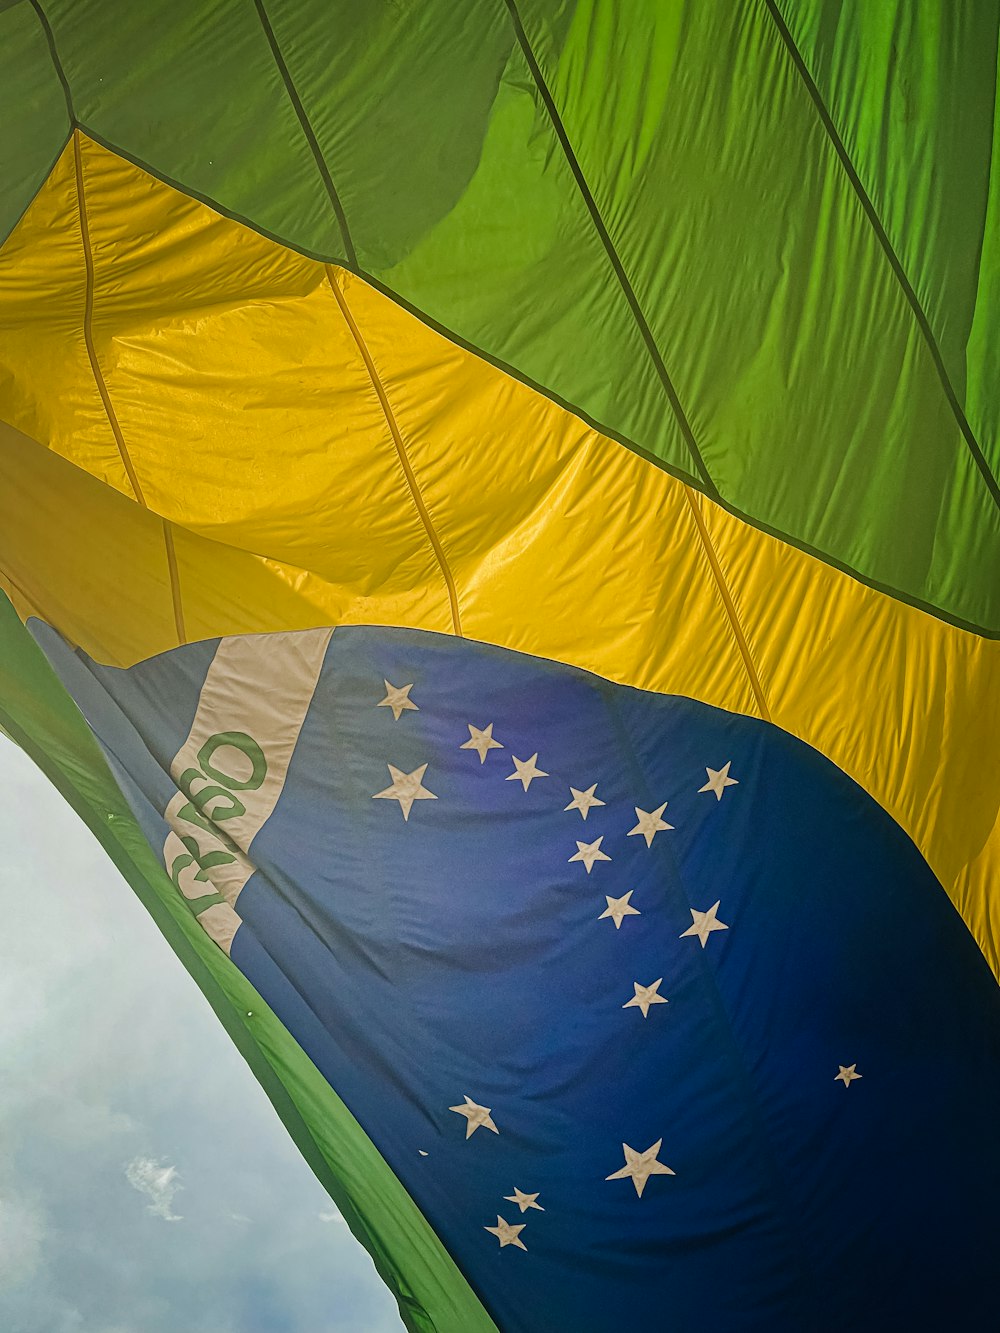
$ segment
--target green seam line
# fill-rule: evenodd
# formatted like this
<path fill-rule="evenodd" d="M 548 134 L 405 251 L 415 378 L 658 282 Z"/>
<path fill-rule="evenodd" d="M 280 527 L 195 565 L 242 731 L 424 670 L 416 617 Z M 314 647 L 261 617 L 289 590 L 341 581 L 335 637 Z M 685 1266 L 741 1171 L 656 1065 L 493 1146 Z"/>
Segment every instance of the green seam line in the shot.
<path fill-rule="evenodd" d="M 59 57 L 52 28 L 39 0 L 30 0 L 46 39 L 53 65 L 64 94 L 68 118 L 70 123 L 70 133 L 77 126 L 77 122 L 70 87 Z"/>
<path fill-rule="evenodd" d="M 718 498 L 718 492 L 695 438 L 694 433 L 637 296 L 605 223 L 572 145 L 554 100 L 533 52 L 514 0 L 505 0 L 516 38 L 591 220 L 614 272 L 669 402 L 690 454 L 700 475 L 700 488 L 712 499 Z"/>
<path fill-rule="evenodd" d="M 935 337 L 914 289 L 851 159 L 830 113 L 801 53 L 798 48 L 775 0 L 762 0 L 782 42 L 814 105 L 822 125 L 896 278 L 925 342 L 948 402 L 971 455 L 996 505 L 1000 508 L 1000 484 L 994 476 L 966 416 L 951 382 Z"/>
<path fill-rule="evenodd" d="M 280 48 L 262 0 L 254 0 L 255 8 L 269 45 L 271 55 L 292 106 L 299 121 L 334 211 L 350 266 L 356 268 L 357 257 L 344 208 L 327 163 L 323 155 L 314 130 Z"/>

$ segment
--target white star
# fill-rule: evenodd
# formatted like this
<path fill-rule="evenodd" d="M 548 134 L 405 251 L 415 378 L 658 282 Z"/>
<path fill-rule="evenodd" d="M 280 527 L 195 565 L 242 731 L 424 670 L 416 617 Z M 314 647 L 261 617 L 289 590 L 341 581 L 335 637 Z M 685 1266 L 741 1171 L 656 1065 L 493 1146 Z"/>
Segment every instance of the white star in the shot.
<path fill-rule="evenodd" d="M 644 986 L 637 982 L 633 982 L 635 993 L 634 997 L 624 1004 L 622 1008 L 635 1007 L 640 1008 L 643 1018 L 647 1017 L 650 1006 L 657 1003 L 669 1003 L 666 999 L 657 993 L 659 987 L 662 983 L 662 977 L 648 986 Z"/>
<path fill-rule="evenodd" d="M 535 1209 L 539 1211 L 545 1210 L 536 1202 L 539 1196 L 539 1192 L 531 1193 L 524 1193 L 516 1186 L 513 1195 L 503 1197 L 508 1201 L 514 1202 L 519 1208 L 522 1214 L 529 1209 Z"/>
<path fill-rule="evenodd" d="M 380 701 L 377 706 L 382 707 L 391 707 L 394 719 L 398 721 L 403 711 L 408 710 L 419 711 L 418 706 L 409 699 L 409 691 L 414 687 L 412 682 L 401 687 L 395 687 L 387 680 L 383 680 L 386 691 L 386 697 Z"/>
<path fill-rule="evenodd" d="M 405 821 L 408 821 L 409 814 L 414 802 L 418 800 L 438 799 L 436 795 L 422 785 L 422 780 L 428 766 L 426 762 L 408 775 L 391 764 L 387 764 L 393 785 L 378 793 L 374 794 L 372 799 L 390 799 L 399 801 Z"/>
<path fill-rule="evenodd" d="M 494 748 L 505 748 L 493 738 L 493 722 L 481 730 L 467 723 L 471 738 L 458 748 L 474 750 L 478 752 L 481 764 L 485 761 L 487 752 Z"/>
<path fill-rule="evenodd" d="M 520 780 L 526 793 L 533 779 L 550 775 L 539 769 L 536 763 L 538 756 L 537 751 L 528 761 L 522 761 L 512 755 L 515 772 L 507 776 L 506 781 Z"/>
<path fill-rule="evenodd" d="M 626 1165 L 618 1171 L 606 1177 L 607 1181 L 618 1179 L 631 1178 L 635 1187 L 637 1195 L 641 1197 L 646 1183 L 650 1175 L 658 1174 L 675 1175 L 674 1171 L 657 1161 L 657 1156 L 662 1144 L 662 1138 L 641 1154 L 623 1142 Z"/>
<path fill-rule="evenodd" d="M 724 789 L 734 785 L 739 785 L 737 780 L 729 777 L 729 772 L 732 761 L 728 761 L 719 771 L 706 767 L 706 772 L 708 776 L 708 780 L 705 785 L 698 789 L 700 793 L 711 791 L 716 795 L 717 801 L 721 801 Z"/>
<path fill-rule="evenodd" d="M 570 790 L 573 798 L 570 804 L 565 807 L 565 811 L 570 811 L 575 809 L 580 811 L 582 819 L 586 821 L 590 808 L 597 806 L 604 806 L 606 803 L 595 797 L 596 783 L 586 790 L 582 791 L 570 786 Z"/>
<path fill-rule="evenodd" d="M 842 1081 L 847 1088 L 852 1081 L 864 1077 L 856 1072 L 856 1064 L 852 1064 L 851 1066 L 847 1067 L 840 1065 L 838 1075 L 835 1077 L 835 1081 Z"/>
<path fill-rule="evenodd" d="M 638 909 L 631 906 L 629 901 L 634 891 L 629 891 L 622 897 L 616 898 L 606 895 L 607 909 L 596 919 L 600 920 L 608 918 L 614 921 L 616 930 L 620 929 L 624 917 L 633 914 L 641 914 Z"/>
<path fill-rule="evenodd" d="M 692 936 L 698 938 L 703 949 L 706 945 L 708 936 L 711 932 L 729 929 L 728 925 L 717 920 L 716 914 L 720 906 L 720 901 L 718 901 L 704 913 L 695 909 L 689 909 L 693 919 L 693 924 L 678 937 L 682 938 Z"/>
<path fill-rule="evenodd" d="M 451 1106 L 449 1109 L 467 1118 L 466 1139 L 470 1138 L 479 1127 L 484 1127 L 499 1135 L 499 1130 L 493 1121 L 490 1108 L 475 1103 L 468 1095 L 464 1095 L 465 1105 Z"/>
<path fill-rule="evenodd" d="M 647 847 L 651 847 L 654 836 L 659 831 L 670 830 L 675 828 L 661 818 L 669 802 L 664 802 L 658 809 L 652 812 L 645 812 L 638 807 L 634 807 L 638 822 L 635 828 L 629 831 L 628 836 L 642 835 L 645 839 Z"/>
<path fill-rule="evenodd" d="M 513 1245 L 525 1251 L 526 1247 L 520 1238 L 520 1232 L 524 1230 L 526 1224 L 510 1225 L 498 1214 L 496 1227 L 485 1227 L 484 1229 L 498 1237 L 501 1249 L 508 1245 Z"/>
<path fill-rule="evenodd" d="M 567 860 L 571 863 L 579 861 L 584 863 L 588 876 L 596 860 L 608 861 L 612 859 L 600 850 L 600 846 L 603 840 L 603 835 L 594 842 L 589 844 L 576 840 L 578 851 Z"/>

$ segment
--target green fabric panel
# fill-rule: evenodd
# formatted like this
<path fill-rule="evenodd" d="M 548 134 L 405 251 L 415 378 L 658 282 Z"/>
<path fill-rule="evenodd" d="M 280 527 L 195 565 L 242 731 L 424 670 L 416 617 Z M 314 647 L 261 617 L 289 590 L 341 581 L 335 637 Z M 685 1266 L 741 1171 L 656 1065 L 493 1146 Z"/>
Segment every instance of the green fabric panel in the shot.
<path fill-rule="evenodd" d="M 564 397 L 688 475 L 696 466 L 663 399 L 662 387 L 562 154 L 554 149 L 551 127 L 502 5 L 493 0 L 469 0 L 458 9 L 438 3 L 404 6 L 348 0 L 337 6 L 346 39 L 331 46 L 326 39 L 331 13 L 323 0 L 306 0 L 293 6 L 271 3 L 268 12 L 278 46 L 343 203 L 360 268 L 464 340 L 515 367 L 521 375 Z"/>
<path fill-rule="evenodd" d="M 261 229 L 317 252 L 342 258 L 344 251 L 340 230 L 313 155 L 288 96 L 253 4 L 198 0 L 146 0 L 134 5 L 110 4 L 103 0 L 46 0 L 42 7 L 51 25 L 57 54 L 70 87 L 76 118 L 127 155 L 134 155 L 186 190 L 212 200 Z"/>
<path fill-rule="evenodd" d="M 238 969 L 205 934 L 174 887 L 138 827 L 89 728 L 4 596 L 0 596 L 0 727 L 30 755 L 97 836 L 206 997 L 255 1074 L 302 1154 L 338 1205 L 352 1231 L 370 1253 L 381 1276 L 398 1301 L 404 1324 L 415 1333 L 496 1333 L 495 1326 L 407 1193 L 340 1099 Z"/>
<path fill-rule="evenodd" d="M 1000 343 L 1000 217 L 1000 181 L 991 170 L 991 155 L 1000 151 L 994 133 L 1000 5 L 974 0 L 944 4 L 937 0 L 845 0 L 835 7 L 826 0 L 778 0 L 778 7 L 932 327 L 949 377 L 996 472 L 1000 470 L 997 381 L 1000 368 L 982 355 Z M 993 218 L 987 222 L 988 196 L 992 190 Z"/>
<path fill-rule="evenodd" d="M 589 0 L 561 9 L 547 0 L 523 0 L 519 7 L 529 41 L 616 247 L 623 257 L 716 485 L 730 506 L 774 531 L 789 534 L 868 578 L 994 629 L 1000 622 L 1000 511 L 956 420 L 922 331 L 765 2 L 749 0 L 736 15 L 731 4 L 648 5 L 645 0 Z M 596 98 L 592 90 L 612 85 L 641 90 L 641 107 L 622 114 L 614 98 Z M 885 81 L 865 84 L 864 94 L 880 106 Z"/>
<path fill-rule="evenodd" d="M 31 6 L 23 1 L 10 6 L 0 5 L 0 112 L 3 128 L 0 138 L 0 237 L 7 237 L 42 184 L 64 144 L 70 128 L 64 93 L 49 57 L 45 35 Z"/>
<path fill-rule="evenodd" d="M 993 117 L 992 154 L 989 177 L 989 195 L 980 255 L 975 310 L 967 347 L 967 414 L 982 443 L 995 473 L 1000 475 L 1000 336 L 1000 50 L 997 56 L 998 85 Z"/>
<path fill-rule="evenodd" d="M 246 0 L 155 0 L 123 10 L 91 0 L 42 0 L 82 124 L 154 171 L 301 249 L 350 263 L 455 338 L 531 382 L 761 526 L 884 589 L 964 624 L 1000 634 L 1000 490 L 985 461 L 997 453 L 997 233 L 982 242 L 989 174 L 986 155 L 995 89 L 995 6 L 853 0 L 671 0 L 475 0 L 402 5 L 389 0 Z M 960 419 L 967 396 L 973 428 Z"/>

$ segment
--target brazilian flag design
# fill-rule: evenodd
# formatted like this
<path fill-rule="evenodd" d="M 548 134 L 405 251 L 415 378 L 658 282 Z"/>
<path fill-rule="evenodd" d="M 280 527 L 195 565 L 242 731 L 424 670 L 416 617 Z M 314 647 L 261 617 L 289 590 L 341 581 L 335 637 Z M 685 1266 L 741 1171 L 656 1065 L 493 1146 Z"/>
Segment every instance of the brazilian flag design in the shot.
<path fill-rule="evenodd" d="M 145 0 L 17 0 L 0 5 L 0 468 L 0 721 L 92 828 L 202 990 L 418 1333 L 770 1330 L 995 1328 L 1000 1164 L 1000 133 L 995 133 L 999 9 L 984 0 L 422 0 Z"/>

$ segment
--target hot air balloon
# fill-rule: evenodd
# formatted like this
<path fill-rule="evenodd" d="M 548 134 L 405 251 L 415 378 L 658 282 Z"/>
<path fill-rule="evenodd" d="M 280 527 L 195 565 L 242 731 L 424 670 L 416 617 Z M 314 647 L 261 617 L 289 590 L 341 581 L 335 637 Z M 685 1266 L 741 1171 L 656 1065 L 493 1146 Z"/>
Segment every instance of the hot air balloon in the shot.
<path fill-rule="evenodd" d="M 144 0 L 18 0 L 0 6 L 0 460 L 0 721 L 92 828 L 232 1035 L 298 1145 L 420 1333 L 522 1331 L 995 1328 L 1000 1150 L 1000 995 L 997 988 L 1000 706 L 1000 136 L 995 135 L 999 9 L 985 0 L 451 0 Z"/>

